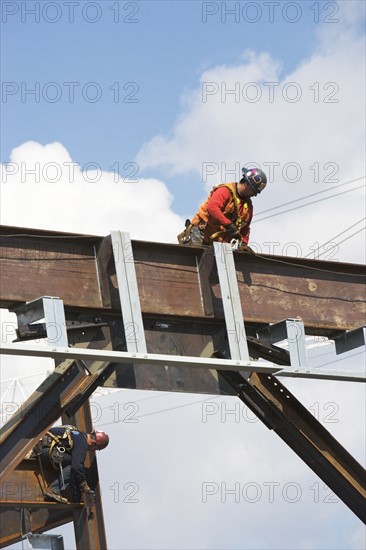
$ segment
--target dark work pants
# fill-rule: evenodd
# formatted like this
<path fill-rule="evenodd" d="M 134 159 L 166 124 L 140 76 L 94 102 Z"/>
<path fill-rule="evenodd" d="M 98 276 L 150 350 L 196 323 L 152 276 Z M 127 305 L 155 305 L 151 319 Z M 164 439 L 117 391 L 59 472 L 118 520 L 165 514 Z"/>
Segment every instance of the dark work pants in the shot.
<path fill-rule="evenodd" d="M 58 494 L 62 491 L 66 489 L 70 483 L 71 479 L 71 454 L 66 452 L 65 451 L 64 457 L 61 464 L 62 468 L 65 489 L 62 489 L 62 481 L 61 470 L 58 464 L 56 470 L 53 466 L 56 478 L 49 484 L 49 488 L 54 492 Z M 41 456 L 42 462 L 45 464 L 53 464 L 49 457 L 49 448 L 43 448 Z"/>

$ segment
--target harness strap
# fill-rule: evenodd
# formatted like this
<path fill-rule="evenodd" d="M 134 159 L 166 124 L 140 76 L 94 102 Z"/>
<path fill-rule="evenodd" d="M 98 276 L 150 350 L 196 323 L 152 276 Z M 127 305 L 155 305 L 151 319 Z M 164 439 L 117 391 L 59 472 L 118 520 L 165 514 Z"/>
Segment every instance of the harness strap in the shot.
<path fill-rule="evenodd" d="M 226 229 L 225 229 L 216 232 L 210 236 L 210 241 L 213 241 L 218 238 L 222 236 L 226 233 Z"/>
<path fill-rule="evenodd" d="M 65 429 L 63 435 L 56 435 L 49 431 L 45 435 L 42 441 L 45 446 L 49 446 L 49 455 L 51 463 L 52 463 L 56 469 L 57 465 L 55 464 L 54 457 L 55 446 L 65 445 L 65 439 L 67 440 L 68 450 L 71 450 L 73 447 L 73 441 L 70 432 L 78 429 L 74 426 L 70 425 L 60 426 Z"/>
<path fill-rule="evenodd" d="M 234 214 L 235 218 L 232 221 L 240 231 L 242 225 L 242 221 L 239 215 L 239 206 L 241 201 L 233 190 L 230 184 L 221 184 L 214 187 L 211 192 L 210 197 L 215 190 L 221 187 L 225 187 L 229 190 L 234 206 Z M 224 229 L 214 233 L 210 237 L 211 242 L 218 238 L 223 237 L 228 230 Z"/>

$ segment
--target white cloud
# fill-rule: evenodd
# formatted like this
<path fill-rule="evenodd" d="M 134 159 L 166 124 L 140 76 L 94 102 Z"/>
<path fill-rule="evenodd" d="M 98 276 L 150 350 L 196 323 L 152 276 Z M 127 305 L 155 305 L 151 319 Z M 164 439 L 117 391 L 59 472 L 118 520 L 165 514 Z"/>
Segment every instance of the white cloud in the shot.
<path fill-rule="evenodd" d="M 172 197 L 164 183 L 156 179 L 142 179 L 136 182 L 122 182 L 115 174 L 102 171 L 97 167 L 84 173 L 62 144 L 57 142 L 44 145 L 30 140 L 12 150 L 9 163 L 1 166 L 1 194 L 0 217 L 2 225 L 107 236 L 112 228 L 128 231 L 133 239 L 164 242 L 176 242 L 176 236 L 181 230 L 184 221 L 171 210 Z M 53 361 L 47 359 L 0 356 L 1 373 L 0 392 L 4 405 L 1 423 L 5 421 L 14 410 L 38 385 L 53 367 Z M 1 310 L 0 336 L 2 343 L 9 343 L 16 338 L 16 315 Z M 22 377 L 20 384 L 15 380 L 18 376 Z"/>
<path fill-rule="evenodd" d="M 259 422 L 253 423 L 241 419 L 238 424 L 232 415 L 223 423 L 219 414 L 203 424 L 200 404 L 154 416 L 149 413 L 185 404 L 202 397 L 173 394 L 156 401 L 143 401 L 139 424 L 113 423 L 104 427 L 111 433 L 111 452 L 97 456 L 102 483 L 106 525 L 110 547 L 143 548 L 304 548 L 364 548 L 365 540 L 362 525 L 342 503 L 331 504 L 323 500 L 329 495 L 322 483 L 280 439 Z M 281 62 L 267 53 L 246 52 L 239 62 L 215 67 L 203 73 L 196 91 L 184 97 L 184 110 L 169 137 L 157 136 L 142 148 L 137 159 L 141 167 L 163 167 L 172 174 L 194 172 L 201 176 L 203 162 L 217 163 L 219 172 L 209 179 L 207 188 L 220 181 L 221 162 L 230 170 L 243 161 L 278 162 L 274 182 L 256 202 L 255 207 L 259 211 L 335 185 L 323 181 L 332 171 L 323 167 L 333 161 L 340 169 L 334 176 L 341 182 L 363 174 L 363 92 L 362 44 L 350 26 L 358 21 L 361 3 L 341 2 L 342 25 L 325 25 L 313 55 L 288 75 L 282 75 Z M 163 182 L 151 179 L 140 180 L 137 184 L 115 183 L 113 174 L 103 173 L 97 182 L 91 183 L 75 166 L 75 182 L 69 183 L 69 168 L 73 160 L 61 144 L 44 145 L 29 142 L 13 150 L 11 161 L 20 169 L 2 185 L 2 224 L 106 235 L 111 228 L 128 230 L 133 238 L 173 242 L 183 222 L 171 209 L 171 197 Z M 298 242 L 304 256 L 314 242 L 324 242 L 363 216 L 362 193 L 356 192 L 253 225 L 253 240 L 261 245 L 266 242 L 281 242 L 273 251 L 280 253 L 289 241 Z M 360 462 L 364 462 L 364 387 L 360 384 L 285 379 L 285 383 L 308 409 L 318 410 L 322 424 L 335 403 L 338 422 L 324 424 Z M 258 482 L 263 492 L 259 501 L 252 503 L 243 498 L 236 504 L 230 495 L 224 504 L 219 493 L 203 505 L 201 498 L 203 481 L 234 483 Z M 237 81 L 241 91 L 245 82 L 278 82 L 273 103 L 264 100 L 235 102 L 231 94 L 223 104 L 220 92 L 225 82 L 228 90 L 234 88 Z M 37 184 L 29 176 L 21 182 L 21 163 L 30 167 L 37 161 L 43 166 L 56 161 L 64 170 L 62 181 L 51 184 L 52 170 Z M 114 401 L 139 400 L 144 393 L 135 391 L 127 397 L 100 398 L 104 408 L 100 426 L 111 420 Z M 338 259 L 360 261 L 363 238 L 347 241 Z M 301 100 L 295 104 L 284 100 L 281 93 L 288 82 L 297 82 L 302 92 Z M 302 498 L 294 504 L 285 500 L 282 491 L 287 482 L 299 483 L 302 491 Z M 282 173 L 288 162 L 297 162 L 303 171 L 299 182 L 290 183 Z M 123 499 L 130 494 L 126 482 L 138 483 L 138 503 L 130 504 Z M 220 89 L 202 103 L 202 84 L 215 82 Z M 274 503 L 270 503 L 264 483 L 277 483 Z M 324 103 L 324 98 L 333 91 L 339 103 Z M 314 163 L 319 165 L 320 183 L 314 180 Z M 230 409 L 235 398 L 219 398 Z M 319 502 L 315 501 L 315 482 L 319 490 Z M 116 486 L 120 491 L 120 500 L 114 500 Z M 90 171 L 87 176 L 92 180 L 97 174 Z M 339 88 L 327 86 L 328 82 L 335 82 Z M 288 93 L 296 91 L 295 87 L 287 87 Z M 319 103 L 313 99 L 319 91 Z"/>
<path fill-rule="evenodd" d="M 135 160 L 144 168 L 163 168 L 171 174 L 195 173 L 205 184 L 207 190 L 221 181 L 232 181 L 239 176 L 241 164 L 255 162 L 263 167 L 272 180 L 261 197 L 255 200 L 256 212 L 311 194 L 314 205 L 253 225 L 252 238 L 264 253 L 270 250 L 262 243 L 270 241 L 281 243 L 273 251 L 278 254 L 286 253 L 286 244 L 293 241 L 299 244 L 303 257 L 309 253 L 316 242 L 322 244 L 365 216 L 365 198 L 363 188 L 325 202 L 319 200 L 327 195 L 316 193 L 328 189 L 332 195 L 362 185 L 364 180 L 332 191 L 332 187 L 364 175 L 365 110 L 364 105 L 365 60 L 364 41 L 356 30 L 365 10 L 359 3 L 340 2 L 339 23 L 322 25 L 312 55 L 301 63 L 289 74 L 282 74 L 281 62 L 267 52 L 258 53 L 246 51 L 239 62 L 213 67 L 202 74 L 197 89 L 184 98 L 184 109 L 168 136 L 158 135 L 143 145 Z M 365 260 L 365 234 L 361 233 L 348 241 L 332 254 L 327 255 L 333 259 L 361 263 Z M 292 249 L 288 254 L 297 255 Z M 351 236 L 352 230 L 343 236 Z M 192 205 L 192 214 L 197 205 Z M 363 227 L 361 223 L 354 231 Z"/>
<path fill-rule="evenodd" d="M 62 144 L 56 142 L 45 145 L 30 141 L 14 149 L 11 155 L 10 162 L 1 166 L 1 223 L 4 225 L 101 235 L 107 235 L 111 229 L 118 229 L 129 232 L 134 239 L 165 242 L 174 242 L 176 237 L 182 226 L 182 219 L 171 210 L 172 197 L 164 183 L 156 179 L 142 179 L 135 181 L 123 181 L 117 174 L 102 171 L 99 166 L 90 166 L 89 170 L 82 171 Z"/>
<path fill-rule="evenodd" d="M 322 158 L 346 161 L 342 168 L 347 170 L 347 176 L 354 177 L 360 175 L 361 166 L 354 166 L 356 159 L 362 163 L 363 155 L 364 119 L 361 115 L 363 110 L 364 71 L 363 62 L 364 57 L 363 40 L 351 32 L 352 27 L 336 27 L 338 40 L 333 41 L 333 25 L 324 25 L 316 53 L 287 75 L 281 75 L 281 63 L 266 52 L 259 53 L 245 51 L 241 62 L 214 67 L 201 75 L 199 87 L 185 98 L 185 109 L 172 131 L 172 137 L 157 136 L 143 146 L 137 158 L 143 167 L 165 166 L 174 173 L 194 171 L 201 175 L 201 163 L 206 160 L 229 163 L 253 161 L 306 161 L 307 157 L 320 162 Z M 270 82 L 273 82 L 273 99 L 270 98 Z M 228 91 L 236 89 L 240 92 L 236 95 Z M 256 91 L 260 94 L 255 102 Z"/>

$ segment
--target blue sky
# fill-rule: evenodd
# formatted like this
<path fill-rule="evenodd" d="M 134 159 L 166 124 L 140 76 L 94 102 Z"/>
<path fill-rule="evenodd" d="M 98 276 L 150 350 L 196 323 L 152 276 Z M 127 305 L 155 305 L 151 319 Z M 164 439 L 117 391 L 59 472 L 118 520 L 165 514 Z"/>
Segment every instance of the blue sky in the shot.
<path fill-rule="evenodd" d="M 287 74 L 305 57 L 311 53 L 315 37 L 323 21 L 336 19 L 335 9 L 307 2 L 295 3 L 294 7 L 272 3 L 258 3 L 246 8 L 247 3 L 229 2 L 222 4 L 213 2 L 119 2 L 119 8 L 112 2 L 97 2 L 98 8 L 87 2 L 72 7 L 59 1 L 59 10 L 41 1 L 38 13 L 34 2 L 3 3 L 3 44 L 2 81 L 17 83 L 18 92 L 3 96 L 2 113 L 2 160 L 7 163 L 12 148 L 25 141 L 34 140 L 44 144 L 59 140 L 81 165 L 95 161 L 105 170 L 119 162 L 123 177 L 129 174 L 129 167 L 122 169 L 126 163 L 133 162 L 142 144 L 156 134 L 169 132 L 181 110 L 180 99 L 182 94 L 197 87 L 201 72 L 217 65 L 239 63 L 246 48 L 256 51 L 270 51 L 272 56 L 281 63 L 281 75 Z M 188 210 L 182 204 L 185 194 L 178 190 L 187 184 L 187 178 L 171 177 L 167 183 L 173 194 L 178 193 L 179 199 L 174 201 L 174 208 L 181 214 Z M 139 176 L 164 175 L 139 166 Z M 39 86 L 39 104 L 33 95 L 25 92 Z M 198 185 L 197 176 L 190 174 L 188 185 Z M 64 82 L 73 82 L 75 97 L 71 104 L 71 86 Z M 92 102 L 98 90 L 101 94 L 100 101 Z M 54 81 L 58 87 L 47 86 Z M 134 83 L 124 90 L 126 83 Z M 97 88 L 88 84 L 97 83 Z"/>
<path fill-rule="evenodd" d="M 281 59 L 284 74 L 289 71 L 309 52 L 319 25 L 311 22 L 316 13 L 309 9 L 310 2 L 300 6 L 303 16 L 297 23 L 286 22 L 279 7 L 273 13 L 274 22 L 270 23 L 271 14 L 269 7 L 261 6 L 262 14 L 258 23 L 245 22 L 243 15 L 230 15 L 220 8 L 218 13 L 210 15 L 210 5 L 205 9 L 201 2 L 120 2 L 119 22 L 113 23 L 117 8 L 112 11 L 113 2 L 98 2 L 100 14 L 92 6 L 83 14 L 81 6 L 74 8 L 75 23 L 68 23 L 72 13 L 59 1 L 61 19 L 53 24 L 47 21 L 57 17 L 57 12 L 50 7 L 43 13 L 40 9 L 40 21 L 35 23 L 35 17 L 19 4 L 19 11 L 12 16 L 8 7 L 4 14 L 2 76 L 4 81 L 26 82 L 30 88 L 32 82 L 39 82 L 42 88 L 47 82 L 58 82 L 64 94 L 56 104 L 43 99 L 36 105 L 30 95 L 25 103 L 21 103 L 19 95 L 8 98 L 3 114 L 6 139 L 2 144 L 2 159 L 6 161 L 13 146 L 25 139 L 35 139 L 41 142 L 61 141 L 81 163 L 96 159 L 106 168 L 115 161 L 132 160 L 141 146 L 141 142 L 162 131 L 168 131 L 177 116 L 181 92 L 196 87 L 200 72 L 215 65 L 239 60 L 244 49 L 270 50 L 274 58 Z M 68 103 L 68 89 L 62 82 L 80 82 L 80 87 L 90 82 L 97 82 L 104 92 L 99 103 L 88 103 L 77 92 L 74 104 Z M 135 82 L 139 88 L 136 97 L 138 104 L 115 103 L 115 92 L 109 89 L 116 81 L 122 86 L 127 82 Z M 289 9 L 285 17 L 294 19 L 296 12 Z M 259 16 L 249 10 L 246 18 L 252 19 Z M 92 131 L 93 139 L 86 139 L 85 130 Z M 95 23 L 85 21 L 86 16 L 91 20 L 99 16 L 100 20 Z M 24 2 L 29 10 L 36 3 Z M 226 4 L 228 11 L 236 3 L 230 2 Z M 126 91 L 121 91 L 121 99 L 126 97 Z"/>
<path fill-rule="evenodd" d="M 240 166 L 256 162 L 268 173 L 269 185 L 254 202 L 255 213 L 250 242 L 254 250 L 290 256 L 312 256 L 344 262 L 365 263 L 365 123 L 365 54 L 364 39 L 365 5 L 362 1 L 234 2 L 166 1 L 26 2 L 2 1 L 1 51 L 1 224 L 107 236 L 111 228 L 128 231 L 132 238 L 171 243 L 213 185 L 240 177 Z M 250 418 L 222 420 L 221 411 L 234 406 L 233 398 L 218 397 L 219 412 L 203 423 L 204 396 L 197 395 L 131 391 L 95 397 L 96 425 L 111 432 L 111 452 L 98 455 L 108 538 L 111 549 L 300 549 L 349 550 L 365 548 L 364 527 L 342 503 L 329 501 L 329 494 L 316 477 L 274 434 Z M 284 382 L 358 460 L 364 464 L 365 396 L 363 384 L 288 380 Z M 247 483 L 257 484 L 263 493 L 259 500 L 221 501 L 219 493 L 202 502 L 202 483 L 240 485 L 241 494 Z M 312 366 L 335 361 L 334 344 L 307 341 Z M 25 377 L 25 363 L 14 358 L 2 359 L 2 396 L 10 376 Z M 114 403 L 137 406 L 139 422 L 113 421 Z M 114 499 L 116 483 L 126 497 L 126 482 L 138 486 L 138 503 Z M 26 371 L 43 377 L 53 363 L 29 358 Z M 357 355 L 336 365 L 341 368 L 363 369 L 365 356 L 361 349 Z M 63 528 L 67 550 L 74 548 L 72 529 Z M 302 491 L 298 501 L 284 491 L 288 483 Z M 268 482 L 280 489 L 273 503 L 268 500 Z M 301 208 L 287 212 L 277 206 L 291 201 Z M 5 324 L 14 320 L 7 312 L 2 312 Z M 335 423 L 328 414 L 335 410 Z"/>

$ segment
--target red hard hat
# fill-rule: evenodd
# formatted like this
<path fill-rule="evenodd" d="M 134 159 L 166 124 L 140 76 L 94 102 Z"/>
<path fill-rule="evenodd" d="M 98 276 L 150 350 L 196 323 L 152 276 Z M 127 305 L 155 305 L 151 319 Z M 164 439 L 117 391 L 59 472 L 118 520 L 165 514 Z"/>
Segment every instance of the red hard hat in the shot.
<path fill-rule="evenodd" d="M 102 431 L 98 431 L 94 430 L 92 433 L 92 435 L 95 440 L 97 448 L 97 450 L 101 450 L 105 448 L 109 443 L 109 437 L 106 433 Z"/>

